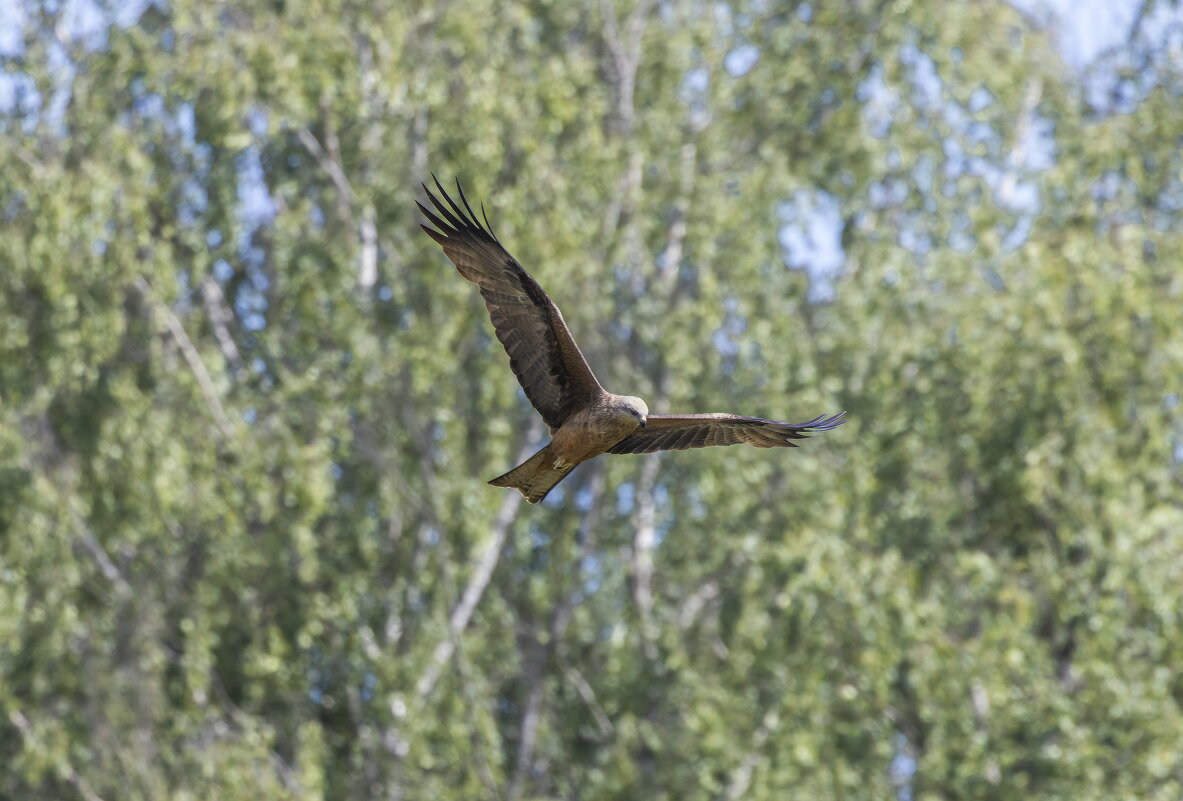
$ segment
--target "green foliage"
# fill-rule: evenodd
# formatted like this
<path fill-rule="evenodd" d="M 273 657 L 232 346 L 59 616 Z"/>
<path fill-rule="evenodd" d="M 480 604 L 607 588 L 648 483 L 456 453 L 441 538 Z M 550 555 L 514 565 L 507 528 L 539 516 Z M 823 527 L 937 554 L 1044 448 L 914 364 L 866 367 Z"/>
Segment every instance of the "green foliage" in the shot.
<path fill-rule="evenodd" d="M 6 74 L 31 89 L 0 111 L 0 798 L 52 799 L 561 798 L 1178 798 L 1183 789 L 1181 390 L 1180 74 L 1168 59 L 1124 115 L 1091 108 L 1043 34 L 1006 5 L 990 3 L 569 3 L 529 0 L 371 5 L 337 2 L 177 3 L 74 39 L 64 11 L 27 4 L 24 49 L 3 57 Z M 731 410 L 795 420 L 846 407 L 851 423 L 790 453 L 726 448 L 584 465 L 538 508 L 487 485 L 543 436 L 511 376 L 478 297 L 419 230 L 413 202 L 429 173 L 462 178 L 507 245 L 553 295 L 606 387 L 644 396 L 655 410 Z M 837 278 L 804 269 L 781 237 L 831 208 L 843 251 Z"/>

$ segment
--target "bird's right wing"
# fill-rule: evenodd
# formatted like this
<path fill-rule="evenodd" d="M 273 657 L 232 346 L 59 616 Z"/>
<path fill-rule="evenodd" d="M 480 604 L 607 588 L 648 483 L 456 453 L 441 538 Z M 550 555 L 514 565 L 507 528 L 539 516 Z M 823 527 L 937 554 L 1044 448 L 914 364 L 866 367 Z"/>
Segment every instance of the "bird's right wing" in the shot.
<path fill-rule="evenodd" d="M 438 215 L 419 203 L 418 207 L 437 230 L 421 226 L 442 248 L 464 278 L 478 286 L 491 318 L 496 334 L 510 357 L 510 365 L 529 400 L 552 430 L 558 428 L 570 415 L 604 392 L 572 337 L 558 308 L 540 286 L 500 244 L 486 218 L 483 227 L 469 205 L 458 182 L 457 187 L 463 208 L 454 201 L 436 180 L 436 186 L 444 202 L 423 186 Z"/>
<path fill-rule="evenodd" d="M 760 418 L 718 413 L 712 414 L 648 415 L 645 427 L 639 428 L 609 449 L 609 453 L 620 454 L 648 453 L 656 451 L 745 444 L 760 448 L 775 447 L 796 447 L 794 440 L 806 438 L 809 434 L 830 430 L 844 423 L 845 411 L 828 417 L 823 415 L 807 422 L 794 424 Z"/>

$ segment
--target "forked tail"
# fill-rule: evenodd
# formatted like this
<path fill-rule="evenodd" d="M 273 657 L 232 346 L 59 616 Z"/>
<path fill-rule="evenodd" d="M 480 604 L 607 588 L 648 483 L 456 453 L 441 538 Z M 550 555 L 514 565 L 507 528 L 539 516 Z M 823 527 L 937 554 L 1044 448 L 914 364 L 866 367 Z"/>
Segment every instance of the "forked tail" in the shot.
<path fill-rule="evenodd" d="M 521 464 L 505 474 L 489 481 L 489 485 L 516 489 L 532 504 L 539 503 L 576 465 L 557 467 L 549 444 Z"/>

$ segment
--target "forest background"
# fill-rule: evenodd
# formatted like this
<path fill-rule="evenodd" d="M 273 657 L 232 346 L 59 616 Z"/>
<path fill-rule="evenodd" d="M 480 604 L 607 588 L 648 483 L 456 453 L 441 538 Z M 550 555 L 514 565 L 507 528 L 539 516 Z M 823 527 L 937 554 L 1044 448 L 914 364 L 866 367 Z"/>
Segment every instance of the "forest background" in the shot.
<path fill-rule="evenodd" d="M 478 0 L 381 4 L 352 1 L 6 2 L 0 12 L 0 799 L 973 799 L 1172 799 L 1183 797 L 1183 17 L 1178 2 L 1041 3 L 914 1 Z M 846 408 L 851 422 L 790 452 L 737 448 L 602 459 L 582 467 L 538 508 L 488 485 L 545 435 L 514 382 L 479 299 L 420 229 L 414 202 L 432 171 L 483 203 L 502 240 L 555 298 L 607 388 L 644 396 L 655 411 L 731 410 L 795 421 Z"/>

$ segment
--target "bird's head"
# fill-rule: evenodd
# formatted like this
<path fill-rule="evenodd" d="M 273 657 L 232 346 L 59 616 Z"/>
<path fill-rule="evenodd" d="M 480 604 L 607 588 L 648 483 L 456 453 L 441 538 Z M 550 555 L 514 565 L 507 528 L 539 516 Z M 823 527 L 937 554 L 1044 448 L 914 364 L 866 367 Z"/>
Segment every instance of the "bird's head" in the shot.
<path fill-rule="evenodd" d="M 645 427 L 649 411 L 646 403 L 640 398 L 632 396 L 619 396 L 619 407 L 623 413 L 636 420 L 640 427 Z"/>

